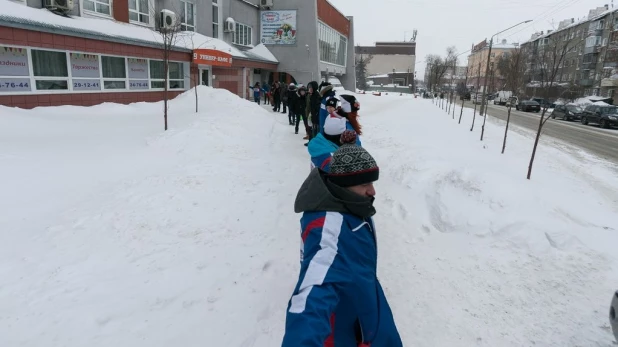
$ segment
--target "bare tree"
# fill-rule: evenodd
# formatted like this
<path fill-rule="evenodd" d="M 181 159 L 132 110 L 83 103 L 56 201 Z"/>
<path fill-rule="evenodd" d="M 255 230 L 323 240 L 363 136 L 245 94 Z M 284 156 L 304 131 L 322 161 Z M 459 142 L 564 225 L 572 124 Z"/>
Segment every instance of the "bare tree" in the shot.
<path fill-rule="evenodd" d="M 190 47 L 192 51 L 193 51 L 202 47 L 214 39 L 208 39 L 202 42 L 196 42 L 196 33 L 191 31 L 187 31 L 178 33 L 177 37 L 179 42 L 182 41 L 185 47 Z M 199 111 L 199 100 L 198 96 L 199 76 L 199 70 L 197 67 L 193 72 L 189 69 L 189 75 L 188 77 L 192 80 L 195 87 L 195 105 L 196 113 L 200 112 Z"/>
<path fill-rule="evenodd" d="M 467 80 L 468 82 L 468 67 L 466 67 L 466 74 L 465 79 L 463 83 L 463 89 L 462 87 L 459 91 L 459 95 L 461 95 L 462 99 L 462 104 L 458 124 L 461 124 L 462 117 L 465 100 L 468 93 Z"/>
<path fill-rule="evenodd" d="M 539 79 L 540 87 L 540 91 L 547 99 L 554 84 L 559 70 L 567 53 L 576 49 L 581 42 L 581 38 L 578 36 L 569 38 L 566 32 L 561 35 L 557 33 L 548 37 L 538 40 L 541 44 L 532 52 L 531 59 L 532 65 Z M 542 113 L 540 118 L 528 169 L 527 179 L 531 179 L 532 170 L 540 137 L 544 126 L 550 115 L 547 113 L 548 105 L 542 106 Z"/>
<path fill-rule="evenodd" d="M 523 54 L 520 48 L 516 48 L 508 55 L 502 55 L 497 63 L 497 67 L 500 74 L 505 80 L 506 88 L 511 91 L 513 96 L 519 96 L 523 90 L 525 77 L 525 67 Z M 502 149 L 502 154 L 504 154 L 506 145 L 508 131 L 509 127 L 512 108 L 512 98 L 508 103 L 508 110 Z"/>
<path fill-rule="evenodd" d="M 181 25 L 180 17 L 176 13 L 170 12 L 169 15 L 164 17 L 165 22 L 163 24 L 159 16 L 155 15 L 152 17 L 157 18 L 156 25 L 158 29 L 157 33 L 159 34 L 162 53 L 164 76 L 164 96 L 163 100 L 164 108 L 164 130 L 168 130 L 168 124 L 169 84 L 169 64 L 173 49 L 177 43 Z"/>
<path fill-rule="evenodd" d="M 480 87 L 480 82 L 481 64 L 481 60 L 479 60 L 478 72 L 477 73 L 478 78 L 477 79 L 477 83 L 475 91 L 474 105 L 475 105 L 474 109 L 473 120 L 472 125 L 470 131 L 473 131 L 475 123 L 477 107 L 478 92 Z"/>

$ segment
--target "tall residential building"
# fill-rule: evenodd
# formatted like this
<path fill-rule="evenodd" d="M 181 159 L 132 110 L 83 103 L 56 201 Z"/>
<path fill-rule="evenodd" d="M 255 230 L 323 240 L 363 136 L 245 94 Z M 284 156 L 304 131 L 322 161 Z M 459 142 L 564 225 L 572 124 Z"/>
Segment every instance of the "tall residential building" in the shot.
<path fill-rule="evenodd" d="M 249 87 L 257 82 L 270 83 L 276 80 L 303 83 L 322 80 L 328 75 L 338 76 L 345 88 L 355 89 L 353 18 L 344 15 L 326 0 L 0 0 L 0 104 L 27 108 L 48 105 L 92 105 L 104 102 L 158 101 L 162 99 L 166 80 L 160 29 L 179 31 L 172 45 L 168 73 L 168 87 L 173 97 L 199 83 L 225 89 L 245 98 L 251 97 Z"/>

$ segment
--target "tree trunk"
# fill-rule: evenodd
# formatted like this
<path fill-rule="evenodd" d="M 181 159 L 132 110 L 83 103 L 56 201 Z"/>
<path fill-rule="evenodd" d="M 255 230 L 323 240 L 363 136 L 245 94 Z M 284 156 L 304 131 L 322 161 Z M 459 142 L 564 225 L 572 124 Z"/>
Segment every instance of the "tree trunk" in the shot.
<path fill-rule="evenodd" d="M 462 104 L 460 114 L 459 120 L 458 124 L 461 124 L 462 116 L 463 115 L 463 111 L 465 100 L 465 94 L 462 99 Z"/>
<path fill-rule="evenodd" d="M 512 106 L 509 105 L 508 111 L 506 124 L 504 137 L 503 142 L 502 152 L 500 153 L 504 154 L 506 145 L 508 131 L 510 120 Z"/>
<path fill-rule="evenodd" d="M 487 108 L 485 108 L 485 113 L 484 111 L 483 116 L 484 120 L 483 118 L 482 130 L 480 140 L 483 141 L 484 137 L 485 126 L 487 117 Z"/>
<path fill-rule="evenodd" d="M 537 149 L 538 144 L 540 137 L 543 125 L 543 118 L 541 115 L 537 132 L 535 139 L 533 150 L 530 161 L 528 170 L 527 179 L 530 180 L 534 161 Z"/>
<path fill-rule="evenodd" d="M 170 47 L 166 45 L 164 55 L 165 59 L 164 60 L 165 86 L 164 87 L 164 130 L 167 131 L 168 129 L 168 96 L 169 74 L 169 68 L 168 64 L 169 60 L 169 53 Z"/>

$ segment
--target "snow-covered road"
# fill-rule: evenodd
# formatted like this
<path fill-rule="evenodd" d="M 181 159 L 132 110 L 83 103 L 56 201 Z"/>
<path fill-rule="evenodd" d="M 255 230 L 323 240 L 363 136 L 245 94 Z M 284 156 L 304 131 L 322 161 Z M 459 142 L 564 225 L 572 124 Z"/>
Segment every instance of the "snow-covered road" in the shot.
<path fill-rule="evenodd" d="M 131 346 L 192 346 L 269 347 L 278 345 L 283 334 L 285 307 L 298 273 L 298 218 L 292 208 L 295 195 L 310 167 L 301 135 L 294 135 L 285 115 L 272 113 L 221 90 L 201 88 L 201 114 L 192 112 L 192 91 L 171 102 L 171 131 L 161 134 L 160 104 L 102 105 L 88 109 L 70 107 L 17 111 L 0 107 L 0 190 L 0 258 L 0 346 Z M 502 129 L 490 120 L 483 144 L 478 140 L 480 127 L 470 133 L 471 114 L 465 112 L 462 126 L 428 101 L 408 97 L 359 95 L 365 146 L 376 158 L 383 174 L 377 185 L 377 225 L 379 236 L 379 272 L 406 346 L 612 346 L 607 314 L 612 293 L 618 285 L 618 180 L 615 167 L 583 152 L 564 152 L 560 143 L 542 141 L 532 181 L 524 180 L 533 136 L 522 129 L 511 133 L 506 155 L 500 155 Z"/>

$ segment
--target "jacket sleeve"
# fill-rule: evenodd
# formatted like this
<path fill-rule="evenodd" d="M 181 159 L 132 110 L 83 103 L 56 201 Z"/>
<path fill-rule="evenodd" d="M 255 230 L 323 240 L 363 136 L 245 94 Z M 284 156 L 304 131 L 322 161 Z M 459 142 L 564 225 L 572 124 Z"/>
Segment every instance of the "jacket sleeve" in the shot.
<path fill-rule="evenodd" d="M 331 321 L 338 303 L 340 289 L 353 281 L 349 263 L 346 257 L 342 240 L 345 236 L 343 217 L 340 213 L 326 212 L 317 215 L 306 223 L 302 223 L 303 254 L 301 262 L 301 273 L 293 295 L 289 303 L 286 318 L 286 327 L 282 347 L 322 347 L 331 333 Z"/>

